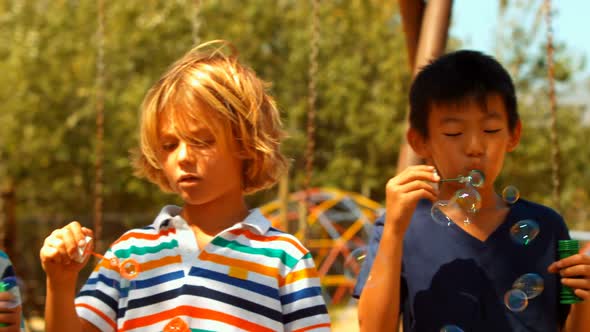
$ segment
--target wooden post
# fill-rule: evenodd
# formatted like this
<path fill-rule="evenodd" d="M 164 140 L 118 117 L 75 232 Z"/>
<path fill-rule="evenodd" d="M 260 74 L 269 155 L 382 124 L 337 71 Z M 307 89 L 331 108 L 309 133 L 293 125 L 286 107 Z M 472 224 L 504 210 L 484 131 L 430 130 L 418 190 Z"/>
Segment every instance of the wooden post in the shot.
<path fill-rule="evenodd" d="M 421 68 L 437 57 L 444 53 L 448 36 L 452 5 L 452 0 L 429 0 L 426 5 L 423 1 L 411 0 L 400 0 L 399 2 L 406 41 L 409 63 L 411 69 L 414 77 Z M 409 166 L 423 163 L 423 160 L 416 155 L 406 141 L 404 136 L 402 145 L 400 149 L 397 168 L 398 173 Z M 405 133 L 408 125 L 407 120 Z"/>

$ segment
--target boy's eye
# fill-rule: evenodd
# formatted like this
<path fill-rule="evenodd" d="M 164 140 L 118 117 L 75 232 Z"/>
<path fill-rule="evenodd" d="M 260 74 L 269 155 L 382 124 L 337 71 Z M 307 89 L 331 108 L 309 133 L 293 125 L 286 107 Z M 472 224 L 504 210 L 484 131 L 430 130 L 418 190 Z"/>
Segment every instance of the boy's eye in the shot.
<path fill-rule="evenodd" d="M 500 129 L 492 129 L 488 130 L 484 130 L 485 133 L 491 133 L 491 134 L 500 132 L 502 130 Z"/>
<path fill-rule="evenodd" d="M 171 151 L 175 149 L 177 145 L 177 143 L 166 143 L 162 144 L 162 149 L 165 151 Z"/>
<path fill-rule="evenodd" d="M 445 136 L 451 137 L 455 137 L 461 135 L 461 132 L 454 132 L 452 133 L 444 133 Z"/>

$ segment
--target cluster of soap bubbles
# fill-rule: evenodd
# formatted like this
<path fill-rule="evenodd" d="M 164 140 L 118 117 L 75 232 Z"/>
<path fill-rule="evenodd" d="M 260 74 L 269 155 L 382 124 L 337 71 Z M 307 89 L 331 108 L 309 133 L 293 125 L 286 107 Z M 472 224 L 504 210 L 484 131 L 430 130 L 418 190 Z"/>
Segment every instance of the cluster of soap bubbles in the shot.
<path fill-rule="evenodd" d="M 86 256 L 91 255 L 108 261 L 111 266 L 112 267 L 119 270 L 120 274 L 123 278 L 127 280 L 131 280 L 135 279 L 140 271 L 140 264 L 135 260 L 131 258 L 128 258 L 122 261 L 120 261 L 117 257 L 107 258 L 104 256 L 90 250 L 91 246 L 89 245 L 92 240 L 92 237 L 86 236 L 85 241 L 85 245 L 78 248 L 78 253 L 80 258 L 80 262 L 84 260 Z"/>
<path fill-rule="evenodd" d="M 472 221 L 468 218 L 478 212 L 481 207 L 481 197 L 476 189 L 482 186 L 485 180 L 483 173 L 477 170 L 471 170 L 468 175 L 450 179 L 444 179 L 440 182 L 455 182 L 464 183 L 466 187 L 456 191 L 451 200 L 440 200 L 434 203 L 431 209 L 431 217 L 438 224 L 449 226 L 455 221 L 449 216 L 466 216 L 463 222 L 467 224 Z M 512 288 L 505 293 L 504 298 L 505 307 L 514 312 L 520 312 L 526 309 L 530 300 L 541 294 L 544 288 L 544 282 L 542 277 L 535 273 L 528 273 L 521 276 L 513 283 Z M 514 224 L 510 229 L 510 237 L 516 244 L 526 246 L 530 245 L 540 232 L 538 223 L 532 219 L 523 219 Z M 520 198 L 520 191 L 515 186 L 509 185 L 502 190 L 502 200 L 509 205 L 515 204 Z M 463 330 L 455 325 L 445 325 L 439 332 L 462 332 Z"/>
<path fill-rule="evenodd" d="M 505 306 L 511 311 L 516 312 L 520 312 L 526 309 L 530 300 L 541 294 L 544 289 L 544 283 L 543 279 L 540 275 L 533 273 L 528 273 L 519 277 L 513 284 L 511 289 L 505 293 L 504 298 Z"/>
<path fill-rule="evenodd" d="M 450 226 L 454 221 L 448 215 L 460 215 L 465 216 L 463 222 L 466 224 L 472 223 L 469 217 L 478 212 L 481 207 L 481 196 L 476 189 L 484 185 L 485 179 L 484 174 L 478 170 L 471 170 L 468 175 L 461 175 L 456 178 L 448 179 L 444 179 L 440 181 L 441 183 L 448 182 L 457 182 L 465 184 L 465 187 L 456 191 L 450 200 L 440 200 L 435 202 L 431 209 L 431 216 L 434 221 L 442 225 Z"/>

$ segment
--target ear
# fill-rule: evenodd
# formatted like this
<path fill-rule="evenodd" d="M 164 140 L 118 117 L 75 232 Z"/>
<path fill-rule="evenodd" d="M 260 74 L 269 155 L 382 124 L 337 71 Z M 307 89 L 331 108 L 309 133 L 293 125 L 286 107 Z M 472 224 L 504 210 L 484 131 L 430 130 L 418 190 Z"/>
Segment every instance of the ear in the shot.
<path fill-rule="evenodd" d="M 507 152 L 511 152 L 516 149 L 520 141 L 522 129 L 522 124 L 520 120 L 518 120 L 514 128 L 511 133 L 511 136 L 508 143 L 507 148 Z"/>
<path fill-rule="evenodd" d="M 410 145 L 417 155 L 424 159 L 429 159 L 431 155 L 428 143 L 426 138 L 414 128 L 409 128 L 406 134 L 406 138 L 409 145 Z"/>

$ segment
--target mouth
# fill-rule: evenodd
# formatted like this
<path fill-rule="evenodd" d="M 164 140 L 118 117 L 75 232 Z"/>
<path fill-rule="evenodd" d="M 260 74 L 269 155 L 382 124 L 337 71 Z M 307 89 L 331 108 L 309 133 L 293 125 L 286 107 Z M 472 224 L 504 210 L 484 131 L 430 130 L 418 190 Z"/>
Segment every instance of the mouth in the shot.
<path fill-rule="evenodd" d="M 198 176 L 194 175 L 188 174 L 187 175 L 183 175 L 179 178 L 177 182 L 180 184 L 188 184 L 195 183 L 201 180 Z"/>

